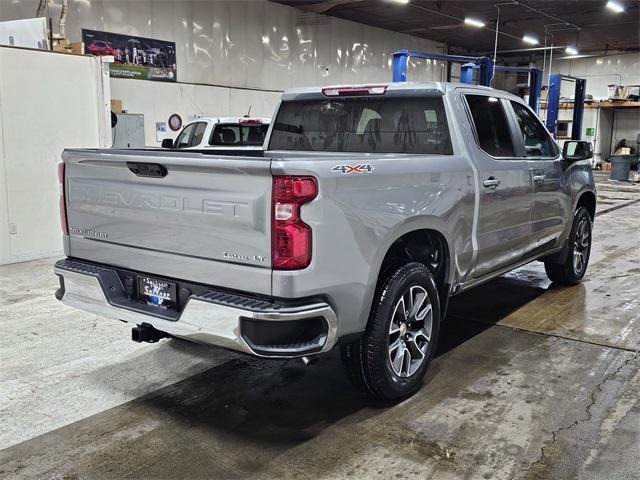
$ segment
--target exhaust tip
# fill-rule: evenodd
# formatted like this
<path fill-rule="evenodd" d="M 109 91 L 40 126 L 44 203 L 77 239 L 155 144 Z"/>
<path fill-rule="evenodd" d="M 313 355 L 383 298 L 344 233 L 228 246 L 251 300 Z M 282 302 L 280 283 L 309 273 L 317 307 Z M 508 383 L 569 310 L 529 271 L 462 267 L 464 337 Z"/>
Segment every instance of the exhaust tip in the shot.
<path fill-rule="evenodd" d="M 303 356 L 302 358 L 301 356 L 302 363 L 306 366 L 308 366 L 312 364 L 317 362 L 318 358 L 317 356 Z"/>

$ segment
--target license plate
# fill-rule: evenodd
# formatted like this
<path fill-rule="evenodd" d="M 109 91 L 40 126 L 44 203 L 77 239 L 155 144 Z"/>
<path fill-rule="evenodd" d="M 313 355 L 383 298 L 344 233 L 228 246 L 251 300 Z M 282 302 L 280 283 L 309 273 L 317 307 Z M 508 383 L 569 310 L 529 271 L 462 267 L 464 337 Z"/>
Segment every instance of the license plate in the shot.
<path fill-rule="evenodd" d="M 150 277 L 139 276 L 138 279 L 138 290 L 140 298 L 150 304 L 153 305 L 169 308 L 175 308 L 177 299 L 176 290 L 176 284 L 168 282 L 163 280 Z"/>

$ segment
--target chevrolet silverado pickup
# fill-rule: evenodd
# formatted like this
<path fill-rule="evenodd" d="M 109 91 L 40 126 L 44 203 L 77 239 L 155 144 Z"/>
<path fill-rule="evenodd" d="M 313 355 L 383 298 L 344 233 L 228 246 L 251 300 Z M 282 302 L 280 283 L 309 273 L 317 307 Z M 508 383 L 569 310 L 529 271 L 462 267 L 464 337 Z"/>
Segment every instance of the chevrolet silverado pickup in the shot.
<path fill-rule="evenodd" d="M 66 258 L 54 265 L 61 284 L 55 296 L 68 306 L 131 323 L 133 340 L 153 342 L 165 337 L 184 339 L 270 358 L 315 357 L 338 346 L 347 372 L 354 384 L 376 398 L 401 399 L 418 390 L 435 351 L 440 326 L 450 297 L 536 259 L 543 262 L 549 278 L 557 284 L 575 284 L 584 277 L 589 259 L 596 199 L 589 142 L 567 141 L 562 152 L 534 112 L 520 98 L 498 90 L 452 83 L 400 83 L 396 84 L 295 89 L 284 92 L 259 155 L 221 154 L 212 151 L 114 150 L 65 149 L 59 171 L 61 186 L 60 210 Z"/>

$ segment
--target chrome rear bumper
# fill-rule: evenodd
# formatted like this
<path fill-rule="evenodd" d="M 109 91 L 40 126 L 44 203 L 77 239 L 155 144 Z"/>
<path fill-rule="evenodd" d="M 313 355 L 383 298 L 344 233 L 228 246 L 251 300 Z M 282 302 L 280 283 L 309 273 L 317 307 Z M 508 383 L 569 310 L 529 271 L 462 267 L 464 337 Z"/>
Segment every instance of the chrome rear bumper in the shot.
<path fill-rule="evenodd" d="M 337 340 L 337 321 L 335 313 L 329 304 L 315 301 L 304 305 L 289 306 L 216 290 L 209 290 L 205 293 L 190 296 L 181 312 L 173 312 L 173 318 L 167 318 L 158 308 L 127 299 L 124 287 L 115 270 L 83 261 L 67 259 L 56 263 L 54 271 L 61 279 L 61 287 L 55 295 L 63 304 L 98 315 L 139 325 L 146 324 L 160 331 L 179 338 L 235 350 L 262 357 L 292 358 L 326 352 L 334 346 Z M 243 324 L 290 322 L 307 320 L 326 322 L 326 327 L 311 340 L 271 345 L 256 345 L 243 330 Z"/>

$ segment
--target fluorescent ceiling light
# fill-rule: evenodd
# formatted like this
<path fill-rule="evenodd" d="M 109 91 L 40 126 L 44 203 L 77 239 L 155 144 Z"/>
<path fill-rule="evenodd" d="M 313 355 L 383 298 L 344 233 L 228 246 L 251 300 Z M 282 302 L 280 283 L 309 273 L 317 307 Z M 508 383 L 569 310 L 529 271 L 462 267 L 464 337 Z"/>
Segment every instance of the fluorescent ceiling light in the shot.
<path fill-rule="evenodd" d="M 536 45 L 539 44 L 539 41 L 535 38 L 531 36 L 527 35 L 524 35 L 522 39 L 523 41 L 524 42 L 532 45 Z"/>
<path fill-rule="evenodd" d="M 485 26 L 485 23 L 479 20 L 467 17 L 467 18 L 464 19 L 464 23 L 468 25 L 476 27 L 481 28 Z"/>
<path fill-rule="evenodd" d="M 574 47 L 570 46 L 567 46 L 565 49 L 565 53 L 569 54 L 570 55 L 576 55 L 578 54 L 578 50 Z"/>
<path fill-rule="evenodd" d="M 388 0 L 393 2 L 396 3 L 405 4 L 409 3 L 409 0 Z"/>
<path fill-rule="evenodd" d="M 624 8 L 622 4 L 618 2 L 610 0 L 606 3 L 606 7 L 616 13 L 620 13 L 624 12 Z"/>

